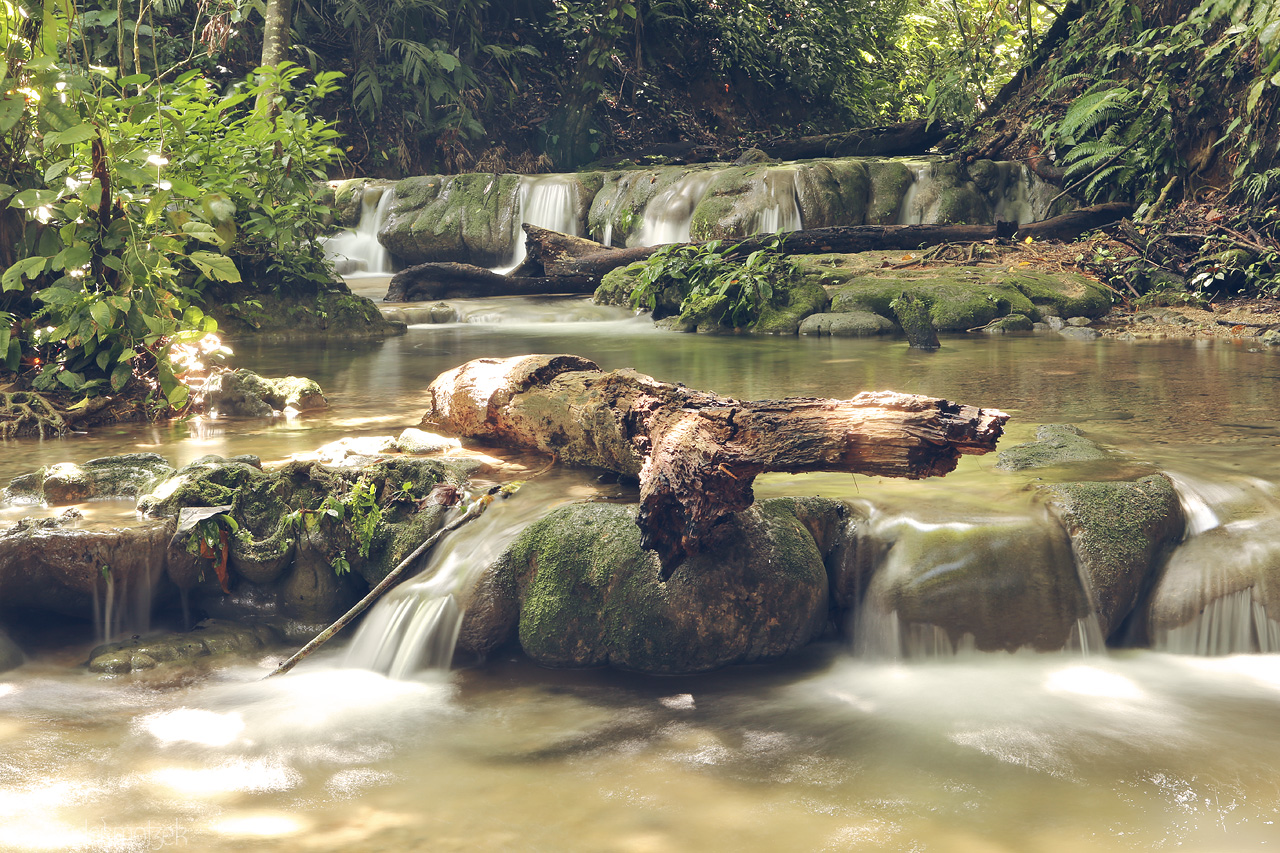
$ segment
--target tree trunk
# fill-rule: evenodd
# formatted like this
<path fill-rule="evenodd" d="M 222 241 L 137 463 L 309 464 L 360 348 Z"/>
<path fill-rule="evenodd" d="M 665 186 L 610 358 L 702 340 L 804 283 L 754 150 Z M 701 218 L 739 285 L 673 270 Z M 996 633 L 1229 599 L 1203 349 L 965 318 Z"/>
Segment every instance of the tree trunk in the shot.
<path fill-rule="evenodd" d="M 276 66 L 287 58 L 290 41 L 291 8 L 292 0 L 266 0 L 264 15 L 264 30 L 260 66 Z"/>
<path fill-rule="evenodd" d="M 385 300 L 392 302 L 425 301 L 452 298 L 465 298 L 499 296 L 526 296 L 560 294 L 591 294 L 599 284 L 598 280 L 583 276 L 569 276 L 549 277 L 501 275 L 483 267 L 456 263 L 426 263 L 406 268 L 392 277 Z"/>
<path fill-rule="evenodd" d="M 994 449 L 1008 415 L 939 399 L 891 392 L 863 393 L 849 400 L 798 398 L 747 403 L 662 382 L 628 369 L 605 373 L 589 360 L 570 355 L 528 355 L 505 359 L 477 359 L 438 376 L 429 389 L 431 404 L 421 423 L 451 433 L 554 453 L 563 462 L 607 469 L 640 480 L 641 511 L 638 520 L 644 546 L 657 552 L 667 577 L 685 555 L 698 551 L 701 540 L 724 516 L 751 505 L 753 477 L 764 472 L 838 471 L 914 479 L 943 475 L 954 469 L 961 454 L 984 454 Z"/>
<path fill-rule="evenodd" d="M 782 160 L 793 160 L 823 157 L 850 157 L 903 156 L 923 154 L 959 127 L 938 123 L 931 125 L 924 119 L 886 126 L 867 128 L 846 132 L 765 143 L 756 146 L 771 157 Z"/>

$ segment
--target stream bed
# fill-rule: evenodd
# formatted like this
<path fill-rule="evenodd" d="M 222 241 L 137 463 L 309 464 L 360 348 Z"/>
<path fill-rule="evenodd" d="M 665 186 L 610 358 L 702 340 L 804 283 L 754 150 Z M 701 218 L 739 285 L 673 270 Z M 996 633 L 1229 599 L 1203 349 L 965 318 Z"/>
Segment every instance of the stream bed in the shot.
<path fill-rule="evenodd" d="M 821 643 L 786 661 L 693 677 L 649 678 L 609 671 L 552 672 L 511 657 L 460 672 L 418 671 L 399 680 L 344 666 L 345 648 L 330 649 L 283 678 L 261 681 L 276 657 L 172 679 L 98 676 L 79 667 L 94 639 L 40 630 L 26 625 L 34 660 L 0 677 L 0 850 L 219 850 L 502 851 L 1032 851 L 1267 850 L 1280 843 L 1280 654 L 1203 657 L 1148 651 L 981 654 L 902 661 L 861 659 L 841 641 Z M 273 462 L 347 435 L 395 434 L 421 418 L 426 387 L 439 372 L 480 356 L 563 351 L 744 399 L 802 396 L 842 397 L 887 388 L 1001 409 L 1013 415 L 1002 447 L 1031 439 L 1038 424 L 1073 422 L 1090 438 L 1166 471 L 1210 512 L 1252 518 L 1272 514 L 1280 461 L 1280 355 L 1231 344 L 1085 342 L 1026 336 L 946 338 L 938 353 L 915 352 L 898 340 L 694 336 L 657 332 L 647 320 L 603 311 L 580 300 L 505 300 L 468 313 L 476 321 L 416 327 L 388 342 L 235 346 L 237 367 L 314 377 L 326 391 L 332 408 L 292 419 L 124 425 L 91 436 L 0 444 L 0 481 L 49 463 L 148 450 L 181 464 L 203 455 L 252 453 Z M 832 474 L 761 476 L 758 495 L 809 494 L 873 502 L 881 511 L 941 520 L 1024 510 L 1036 473 L 997 472 L 994 457 L 965 457 L 955 474 L 921 483 Z M 597 487 L 591 473 L 569 471 L 519 493 L 511 504 L 590 496 Z M 91 523 L 118 517 L 128 508 L 108 502 L 84 507 Z M 0 524 L 34 510 L 0 509 Z"/>

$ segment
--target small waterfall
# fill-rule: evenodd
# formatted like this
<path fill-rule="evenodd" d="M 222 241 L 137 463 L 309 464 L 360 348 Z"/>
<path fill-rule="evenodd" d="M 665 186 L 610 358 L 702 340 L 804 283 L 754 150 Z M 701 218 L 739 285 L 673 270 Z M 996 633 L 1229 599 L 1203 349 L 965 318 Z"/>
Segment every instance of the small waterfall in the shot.
<path fill-rule="evenodd" d="M 571 176 L 559 175 L 521 176 L 518 196 L 519 214 L 516 219 L 513 234 L 513 251 L 511 263 L 493 270 L 503 275 L 520 265 L 526 257 L 525 235 L 521 227 L 525 223 L 577 237 L 581 234 L 579 214 L 580 210 L 579 185 Z"/>
<path fill-rule="evenodd" d="M 390 256 L 376 236 L 395 197 L 394 189 L 369 186 L 363 190 L 360 217 L 354 230 L 348 230 L 323 240 L 325 254 L 333 261 L 337 274 L 347 278 L 392 274 Z"/>
<path fill-rule="evenodd" d="M 866 591 L 854 610 L 853 645 L 858 656 L 891 660 L 948 657 L 988 650 L 1028 648 L 1088 655 L 1104 651 L 1104 639 L 1087 593 L 1082 586 L 1066 534 L 1047 517 L 993 518 L 957 522 L 927 522 L 907 516 L 876 517 L 858 535 L 858 586 L 865 581 Z"/>
<path fill-rule="evenodd" d="M 1156 638 L 1155 648 L 1172 653 L 1208 656 L 1217 656 L 1252 653 L 1280 653 L 1280 621 L 1270 618 L 1264 606 L 1254 598 L 1254 591 L 1252 587 L 1215 598 L 1201 612 L 1183 625 L 1160 632 Z"/>
<path fill-rule="evenodd" d="M 795 180 L 796 172 L 789 170 L 769 170 L 764 178 L 762 190 L 768 202 L 761 205 L 753 221 L 746 230 L 747 234 L 778 233 L 801 230 L 803 226 L 797 188 Z"/>
<path fill-rule="evenodd" d="M 545 513 L 553 501 L 521 495 L 507 501 L 497 500 L 478 518 L 443 540 L 430 554 L 419 576 L 393 589 L 369 611 L 347 650 L 345 665 L 382 672 L 394 678 L 406 678 L 423 668 L 447 668 L 452 659 L 468 598 L 481 575 L 526 526 Z"/>
<path fill-rule="evenodd" d="M 898 224 L 905 225 L 923 224 L 925 209 L 929 200 L 927 194 L 923 192 L 932 178 L 933 166 L 930 162 L 917 165 L 910 166 L 913 176 L 913 181 L 906 191 L 899 209 Z"/>
<path fill-rule="evenodd" d="M 691 223 L 694 211 L 705 195 L 716 175 L 712 170 L 689 172 L 646 203 L 643 213 L 643 223 L 634 246 L 649 246 L 691 242 Z M 607 227 L 605 244 L 609 245 L 612 238 L 612 229 Z"/>
<path fill-rule="evenodd" d="M 1158 650 L 1181 654 L 1222 655 L 1258 652 L 1280 652 L 1280 638 L 1275 581 L 1280 575 L 1280 505 L 1275 498 L 1273 485 L 1252 477 L 1206 481 L 1171 473 L 1186 517 L 1186 537 L 1169 558 L 1152 593 L 1148 616 L 1151 645 Z"/>
<path fill-rule="evenodd" d="M 150 630 L 154 587 L 163 571 L 152 565 L 151 558 L 147 558 L 137 573 L 131 575 L 115 571 L 109 566 L 102 566 L 95 580 L 95 592 L 93 604 L 95 635 L 99 643 L 106 643 L 124 635 L 144 634 Z"/>

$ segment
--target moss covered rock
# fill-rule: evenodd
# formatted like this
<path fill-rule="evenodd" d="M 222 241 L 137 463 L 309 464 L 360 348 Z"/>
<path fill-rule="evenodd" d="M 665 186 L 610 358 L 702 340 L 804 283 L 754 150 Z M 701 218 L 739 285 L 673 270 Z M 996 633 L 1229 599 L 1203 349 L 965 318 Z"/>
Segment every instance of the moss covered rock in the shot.
<path fill-rule="evenodd" d="M 1070 424 L 1049 424 L 1038 427 L 1035 441 L 1017 445 L 1001 450 L 998 455 L 997 468 L 1011 471 L 1067 465 L 1072 463 L 1101 461 L 1109 458 L 1108 453 L 1092 441 L 1082 436 L 1078 428 Z"/>
<path fill-rule="evenodd" d="M 872 160 L 867 162 L 869 185 L 869 191 L 865 225 L 889 225 L 897 223 L 904 198 L 914 179 L 912 171 L 901 162 L 889 160 Z"/>
<path fill-rule="evenodd" d="M 425 176 L 406 178 L 395 185 L 396 196 L 378 233 L 378 239 L 392 254 L 406 264 L 433 262 L 459 262 L 491 267 L 509 261 L 514 244 L 518 215 L 519 175 L 475 173 L 449 176 Z"/>
<path fill-rule="evenodd" d="M 462 649 L 482 655 L 515 637 L 531 659 L 548 666 L 577 667 L 609 665 L 642 672 L 674 674 L 703 671 L 735 663 L 772 659 L 806 645 L 822 628 L 827 618 L 827 577 L 822 553 L 801 516 L 814 521 L 794 500 L 765 501 L 729 519 L 703 553 L 684 562 L 665 583 L 660 580 L 656 557 L 640 548 L 635 506 L 580 504 L 559 508 L 527 529 L 485 575 L 464 621 Z"/>
<path fill-rule="evenodd" d="M 803 164 L 796 171 L 795 183 L 805 229 L 862 224 L 866 220 L 871 187 L 870 176 L 865 161 L 853 159 L 835 159 Z"/>
<path fill-rule="evenodd" d="M 165 667 L 187 667 L 221 657 L 254 654 L 281 644 L 283 639 L 273 628 L 264 624 L 240 624 L 219 620 L 209 619 L 201 622 L 190 632 L 174 633 L 101 645 L 91 650 L 87 664 L 89 671 L 110 674 L 123 674 Z"/>
<path fill-rule="evenodd" d="M 919 271 L 887 270 L 853 275 L 833 288 L 831 313 L 859 310 L 892 317 L 891 303 L 905 292 L 928 303 L 934 326 L 940 331 L 964 331 L 986 325 L 997 318 L 1017 313 L 1035 321 L 1048 314 L 1065 317 L 1099 317 L 1110 308 L 1110 293 L 1098 283 L 1074 274 L 1048 274 L 1015 269 L 994 270 L 954 267 Z M 809 256 L 796 259 L 812 273 L 829 282 L 838 278 L 840 267 L 825 256 Z"/>
<path fill-rule="evenodd" d="M 115 498 L 135 498 L 151 489 L 155 484 L 173 474 L 174 470 L 163 457 L 152 453 L 139 453 L 93 459 L 82 464 L 70 463 L 59 463 L 15 479 L 6 491 L 6 497 L 24 502 L 42 502 L 54 505 L 76 503 L 88 500 Z"/>
<path fill-rule="evenodd" d="M 866 311 L 852 311 L 841 313 L 816 313 L 805 318 L 801 323 L 798 330 L 799 334 L 804 335 L 843 337 L 867 337 L 894 333 L 897 329 L 895 323 L 882 316 Z"/>
<path fill-rule="evenodd" d="M 1134 608 L 1142 592 L 1149 584 L 1160 557 L 1181 539 L 1185 525 L 1184 513 L 1171 481 L 1165 475 L 1151 475 L 1132 482 L 1076 482 L 1041 487 L 1039 495 L 1069 533 L 1079 567 L 1089 580 L 1100 626 L 1105 636 L 1110 636 Z"/>
<path fill-rule="evenodd" d="M 205 410 L 222 416 L 265 417 L 285 410 L 302 411 L 326 408 L 328 403 L 319 385 L 313 380 L 301 377 L 266 378 L 244 368 L 233 371 L 216 372 L 209 377 L 199 391 L 198 395 Z"/>

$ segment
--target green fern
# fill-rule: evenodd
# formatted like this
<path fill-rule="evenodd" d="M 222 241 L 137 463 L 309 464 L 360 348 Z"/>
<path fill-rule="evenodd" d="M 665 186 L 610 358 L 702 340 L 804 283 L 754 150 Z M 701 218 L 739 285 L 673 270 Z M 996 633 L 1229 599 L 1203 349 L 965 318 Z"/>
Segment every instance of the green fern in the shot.
<path fill-rule="evenodd" d="M 1130 115 L 1141 97 L 1139 93 L 1122 86 L 1104 88 L 1093 88 L 1075 100 L 1058 126 L 1058 134 L 1064 143 L 1073 143 L 1090 133 L 1103 133 L 1107 127 Z"/>

